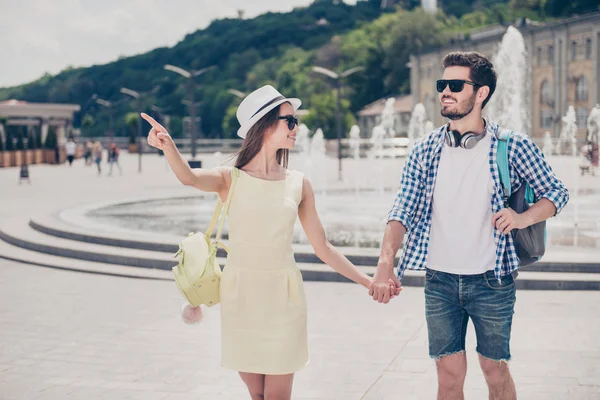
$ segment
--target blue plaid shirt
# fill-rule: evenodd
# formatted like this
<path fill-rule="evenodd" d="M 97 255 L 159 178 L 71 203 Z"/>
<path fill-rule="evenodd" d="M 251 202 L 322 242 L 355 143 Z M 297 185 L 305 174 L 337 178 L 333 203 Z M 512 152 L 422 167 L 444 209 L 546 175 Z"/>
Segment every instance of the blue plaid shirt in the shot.
<path fill-rule="evenodd" d="M 397 196 L 388 215 L 388 221 L 400 221 L 406 229 L 408 236 L 404 246 L 398 267 L 398 275 L 401 280 L 406 269 L 422 270 L 426 267 L 431 225 L 433 192 L 446 132 L 446 125 L 430 133 L 416 143 L 405 164 Z M 530 185 L 538 199 L 546 198 L 555 204 L 557 215 L 568 202 L 569 194 L 561 180 L 556 177 L 537 145 L 527 135 L 515 133 L 507 143 L 511 185 L 515 192 L 525 180 Z M 495 275 L 498 280 L 519 268 L 520 264 L 511 235 L 504 235 L 494 227 L 494 238 L 496 246 Z M 504 206 L 501 184 L 496 159 L 499 126 L 489 120 L 486 134 L 491 134 L 491 145 L 489 153 L 489 165 L 495 191 L 490 200 L 492 213 L 500 211 Z"/>

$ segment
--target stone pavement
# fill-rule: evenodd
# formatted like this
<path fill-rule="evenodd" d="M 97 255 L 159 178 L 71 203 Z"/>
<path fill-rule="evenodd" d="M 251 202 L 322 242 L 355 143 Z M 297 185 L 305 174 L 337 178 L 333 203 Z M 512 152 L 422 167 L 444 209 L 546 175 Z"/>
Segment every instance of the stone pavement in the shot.
<path fill-rule="evenodd" d="M 55 270 L 0 260 L 0 400 L 134 399 L 189 400 L 193 399 L 220 400 L 249 398 L 236 373 L 220 367 L 219 306 L 209 310 L 202 324 L 188 327 L 178 318 L 182 300 L 172 282 L 122 278 Z M 306 288 L 308 302 L 310 365 L 296 376 L 293 399 L 356 400 L 435 399 L 436 381 L 434 363 L 428 358 L 423 294 L 421 288 L 407 288 L 387 306 L 373 302 L 361 287 L 352 284 L 308 282 Z M 521 399 L 600 399 L 600 292 L 541 292 L 519 291 L 513 330 L 511 367 Z M 474 332 L 470 328 L 467 340 L 469 364 L 465 399 L 486 399 L 486 386 L 477 364 Z"/>

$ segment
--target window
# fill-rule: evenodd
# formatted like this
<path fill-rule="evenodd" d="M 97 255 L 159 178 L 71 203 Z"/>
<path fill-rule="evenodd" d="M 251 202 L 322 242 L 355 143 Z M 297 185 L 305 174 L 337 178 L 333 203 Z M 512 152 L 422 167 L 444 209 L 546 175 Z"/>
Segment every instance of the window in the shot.
<path fill-rule="evenodd" d="M 577 127 L 580 128 L 586 128 L 587 126 L 588 113 L 588 109 L 584 107 L 580 107 L 576 108 L 576 115 Z"/>
<path fill-rule="evenodd" d="M 575 100 L 578 101 L 587 101 L 588 99 L 588 82 L 586 77 L 582 75 L 577 81 L 576 85 L 576 89 Z"/>
<path fill-rule="evenodd" d="M 573 41 L 571 47 L 571 58 L 573 61 L 577 59 L 577 42 L 575 41 Z"/>
<path fill-rule="evenodd" d="M 538 66 L 542 64 L 542 48 L 540 47 L 538 47 L 537 52 L 537 64 Z"/>
<path fill-rule="evenodd" d="M 540 114 L 540 127 L 544 129 L 550 129 L 552 126 L 552 120 L 553 112 L 550 110 L 542 110 Z"/>
<path fill-rule="evenodd" d="M 592 47 L 592 42 L 591 38 L 587 38 L 586 41 L 586 59 L 591 59 Z"/>
<path fill-rule="evenodd" d="M 540 102 L 545 105 L 549 105 L 551 104 L 553 95 L 552 94 L 552 89 L 550 84 L 548 80 L 544 80 L 541 85 L 540 94 Z"/>
<path fill-rule="evenodd" d="M 553 64 L 554 60 L 554 47 L 553 45 L 549 45 L 548 48 L 548 62 L 549 64 Z"/>

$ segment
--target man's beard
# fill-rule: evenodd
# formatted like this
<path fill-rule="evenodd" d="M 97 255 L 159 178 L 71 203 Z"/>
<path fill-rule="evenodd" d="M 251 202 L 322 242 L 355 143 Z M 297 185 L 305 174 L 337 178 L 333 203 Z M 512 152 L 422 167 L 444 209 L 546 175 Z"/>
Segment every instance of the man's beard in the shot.
<path fill-rule="evenodd" d="M 463 109 L 460 109 L 460 104 L 457 104 L 458 111 L 449 111 L 445 112 L 442 104 L 441 116 L 451 119 L 449 120 L 459 120 L 470 114 L 474 107 L 476 94 L 475 92 L 470 99 L 466 100 L 466 104 Z"/>

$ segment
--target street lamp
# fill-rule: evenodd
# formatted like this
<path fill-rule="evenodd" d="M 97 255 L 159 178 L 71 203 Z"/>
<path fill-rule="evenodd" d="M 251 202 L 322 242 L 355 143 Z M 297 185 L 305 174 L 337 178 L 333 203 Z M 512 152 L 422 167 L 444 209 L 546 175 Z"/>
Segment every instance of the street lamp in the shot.
<path fill-rule="evenodd" d="M 121 87 L 120 92 L 133 98 L 137 100 L 136 103 L 138 111 L 137 112 L 137 134 L 136 141 L 138 148 L 138 172 L 141 173 L 142 171 L 142 152 L 141 135 L 142 137 L 141 128 L 142 128 L 141 121 L 141 117 L 140 113 L 144 110 L 141 109 L 141 94 L 133 90 L 127 88 Z"/>
<path fill-rule="evenodd" d="M 246 95 L 245 93 L 235 89 L 228 89 L 228 93 L 229 93 L 239 98 L 243 99 L 247 96 Z"/>
<path fill-rule="evenodd" d="M 109 101 L 99 98 L 95 98 L 95 102 L 100 105 L 107 108 L 109 111 L 109 136 L 112 140 L 114 137 L 114 111 L 113 104 Z"/>
<path fill-rule="evenodd" d="M 319 73 L 328 77 L 334 79 L 337 96 L 337 109 L 336 116 L 338 151 L 338 179 L 342 181 L 342 148 L 341 144 L 342 134 L 342 122 L 341 99 L 341 94 L 342 80 L 355 73 L 364 69 L 363 67 L 355 67 L 345 71 L 340 74 L 325 68 L 317 66 L 312 67 L 313 72 Z"/>
<path fill-rule="evenodd" d="M 192 168 L 201 168 L 201 162 L 195 160 L 196 156 L 196 139 L 198 135 L 198 127 L 196 123 L 197 106 L 201 103 L 195 103 L 195 92 L 198 86 L 194 80 L 194 78 L 203 74 L 215 68 L 215 65 L 198 70 L 189 71 L 179 67 L 167 63 L 163 68 L 166 70 L 176 73 L 187 79 L 188 100 L 184 104 L 188 105 L 188 111 L 190 115 L 191 123 L 190 121 L 191 133 L 191 152 L 192 160 L 188 162 Z"/>

